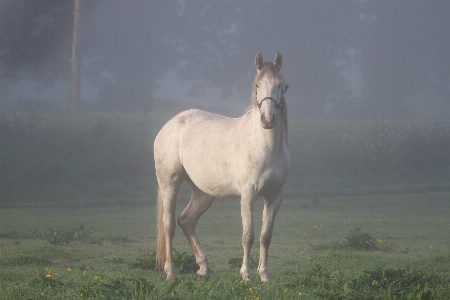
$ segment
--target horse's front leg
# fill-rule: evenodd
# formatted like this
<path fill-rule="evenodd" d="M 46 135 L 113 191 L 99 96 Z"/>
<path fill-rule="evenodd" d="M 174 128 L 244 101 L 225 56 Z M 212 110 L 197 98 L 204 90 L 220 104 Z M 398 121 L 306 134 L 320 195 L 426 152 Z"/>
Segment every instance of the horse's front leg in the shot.
<path fill-rule="evenodd" d="M 262 227 L 260 239 L 260 255 L 258 269 L 258 275 L 261 282 L 269 282 L 270 280 L 267 271 L 268 252 L 271 241 L 273 230 L 275 218 L 281 204 L 283 200 L 283 192 L 280 190 L 274 197 L 266 198 L 264 200 L 264 206 L 262 222 Z"/>
<path fill-rule="evenodd" d="M 241 265 L 240 274 L 241 278 L 245 281 L 250 281 L 250 268 L 249 263 L 250 255 L 250 251 L 254 241 L 253 216 L 253 211 L 254 203 L 257 197 L 255 192 L 248 192 L 250 193 L 241 196 L 241 215 L 243 228 L 242 243 L 244 249 L 242 267 Z"/>

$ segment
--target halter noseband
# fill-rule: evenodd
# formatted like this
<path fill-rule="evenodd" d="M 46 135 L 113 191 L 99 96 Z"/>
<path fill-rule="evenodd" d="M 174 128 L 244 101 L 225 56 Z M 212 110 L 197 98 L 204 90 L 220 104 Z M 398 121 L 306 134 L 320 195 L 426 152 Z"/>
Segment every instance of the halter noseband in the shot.
<path fill-rule="evenodd" d="M 277 109 L 278 110 L 284 110 L 287 108 L 285 107 L 287 106 L 283 105 L 273 98 L 271 97 L 267 97 L 263 98 L 260 102 L 258 102 L 257 95 L 257 88 L 256 91 L 256 100 L 258 108 L 259 110 L 265 100 L 269 100 L 272 101 Z M 286 92 L 289 87 L 289 85 L 282 85 L 282 89 L 281 93 L 282 95 L 286 93 Z"/>
<path fill-rule="evenodd" d="M 265 100 L 269 100 L 272 101 L 277 109 L 283 109 L 283 108 L 280 103 L 277 102 L 274 98 L 270 97 L 266 97 L 264 98 L 259 102 L 257 102 L 257 105 L 259 109 L 260 109 L 260 108 Z"/>

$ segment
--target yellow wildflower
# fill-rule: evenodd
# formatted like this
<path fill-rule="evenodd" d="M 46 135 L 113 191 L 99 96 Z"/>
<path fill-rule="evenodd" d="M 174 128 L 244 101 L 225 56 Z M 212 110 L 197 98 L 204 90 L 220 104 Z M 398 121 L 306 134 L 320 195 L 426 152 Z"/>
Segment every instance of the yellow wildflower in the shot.
<path fill-rule="evenodd" d="M 101 278 L 100 276 L 94 276 L 93 279 L 95 281 Z"/>
<path fill-rule="evenodd" d="M 50 278 L 52 275 L 51 276 L 52 270 L 52 269 L 47 268 L 45 269 L 47 274 L 46 273 L 46 278 Z"/>
<path fill-rule="evenodd" d="M 86 276 L 87 274 L 87 270 L 84 270 L 83 272 L 83 276 Z"/>
<path fill-rule="evenodd" d="M 69 267 L 68 267 L 65 269 L 69 272 L 73 269 Z"/>

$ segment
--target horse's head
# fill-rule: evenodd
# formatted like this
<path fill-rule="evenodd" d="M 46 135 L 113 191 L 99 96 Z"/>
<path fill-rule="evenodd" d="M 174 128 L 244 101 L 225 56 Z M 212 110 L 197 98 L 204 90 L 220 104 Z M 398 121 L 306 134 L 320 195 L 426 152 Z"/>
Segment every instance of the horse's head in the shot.
<path fill-rule="evenodd" d="M 260 112 L 262 128 L 267 129 L 273 129 L 278 114 L 278 110 L 285 112 L 286 104 L 283 95 L 286 91 L 288 86 L 284 84 L 284 81 L 280 73 L 280 69 L 282 65 L 282 58 L 281 54 L 277 52 L 274 63 L 270 62 L 263 62 L 261 52 L 257 53 L 255 61 L 257 72 L 254 83 L 253 91 L 253 100 L 258 107 Z"/>

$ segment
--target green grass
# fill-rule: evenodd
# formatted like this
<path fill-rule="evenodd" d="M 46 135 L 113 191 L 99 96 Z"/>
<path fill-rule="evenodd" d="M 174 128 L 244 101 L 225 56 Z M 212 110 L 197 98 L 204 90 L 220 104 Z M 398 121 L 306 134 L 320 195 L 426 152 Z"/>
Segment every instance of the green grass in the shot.
<path fill-rule="evenodd" d="M 256 267 L 253 267 L 253 281 L 247 284 L 240 281 L 237 259 L 242 256 L 240 210 L 238 201 L 218 199 L 199 221 L 197 232 L 209 259 L 212 274 L 210 281 L 196 281 L 195 274 L 180 272 L 178 281 L 166 283 L 164 274 L 135 263 L 150 261 L 155 239 L 155 206 L 122 206 L 72 209 L 64 208 L 10 208 L 1 210 L 0 271 L 0 299 L 226 299 L 356 299 L 445 299 L 450 292 L 450 238 L 449 234 L 450 193 L 428 193 L 430 194 L 326 198 L 316 200 L 286 199 L 278 214 L 269 257 L 269 272 L 273 280 L 268 284 L 259 284 L 256 279 Z M 67 243 L 52 243 L 45 235 L 21 233 L 44 232 L 50 228 L 58 232 L 81 232 L 89 229 L 89 238 L 74 239 Z M 190 247 L 178 227 L 174 241 L 181 263 L 190 264 Z M 255 226 L 257 235 L 261 227 L 262 204 L 259 200 L 255 208 Z M 250 255 L 257 261 L 259 244 L 257 239 Z M 186 201 L 182 197 L 177 206 L 178 214 L 185 207 Z M 349 246 L 360 245 L 369 240 L 370 248 Z M 345 247 L 333 247 L 333 245 L 348 245 Z"/>

